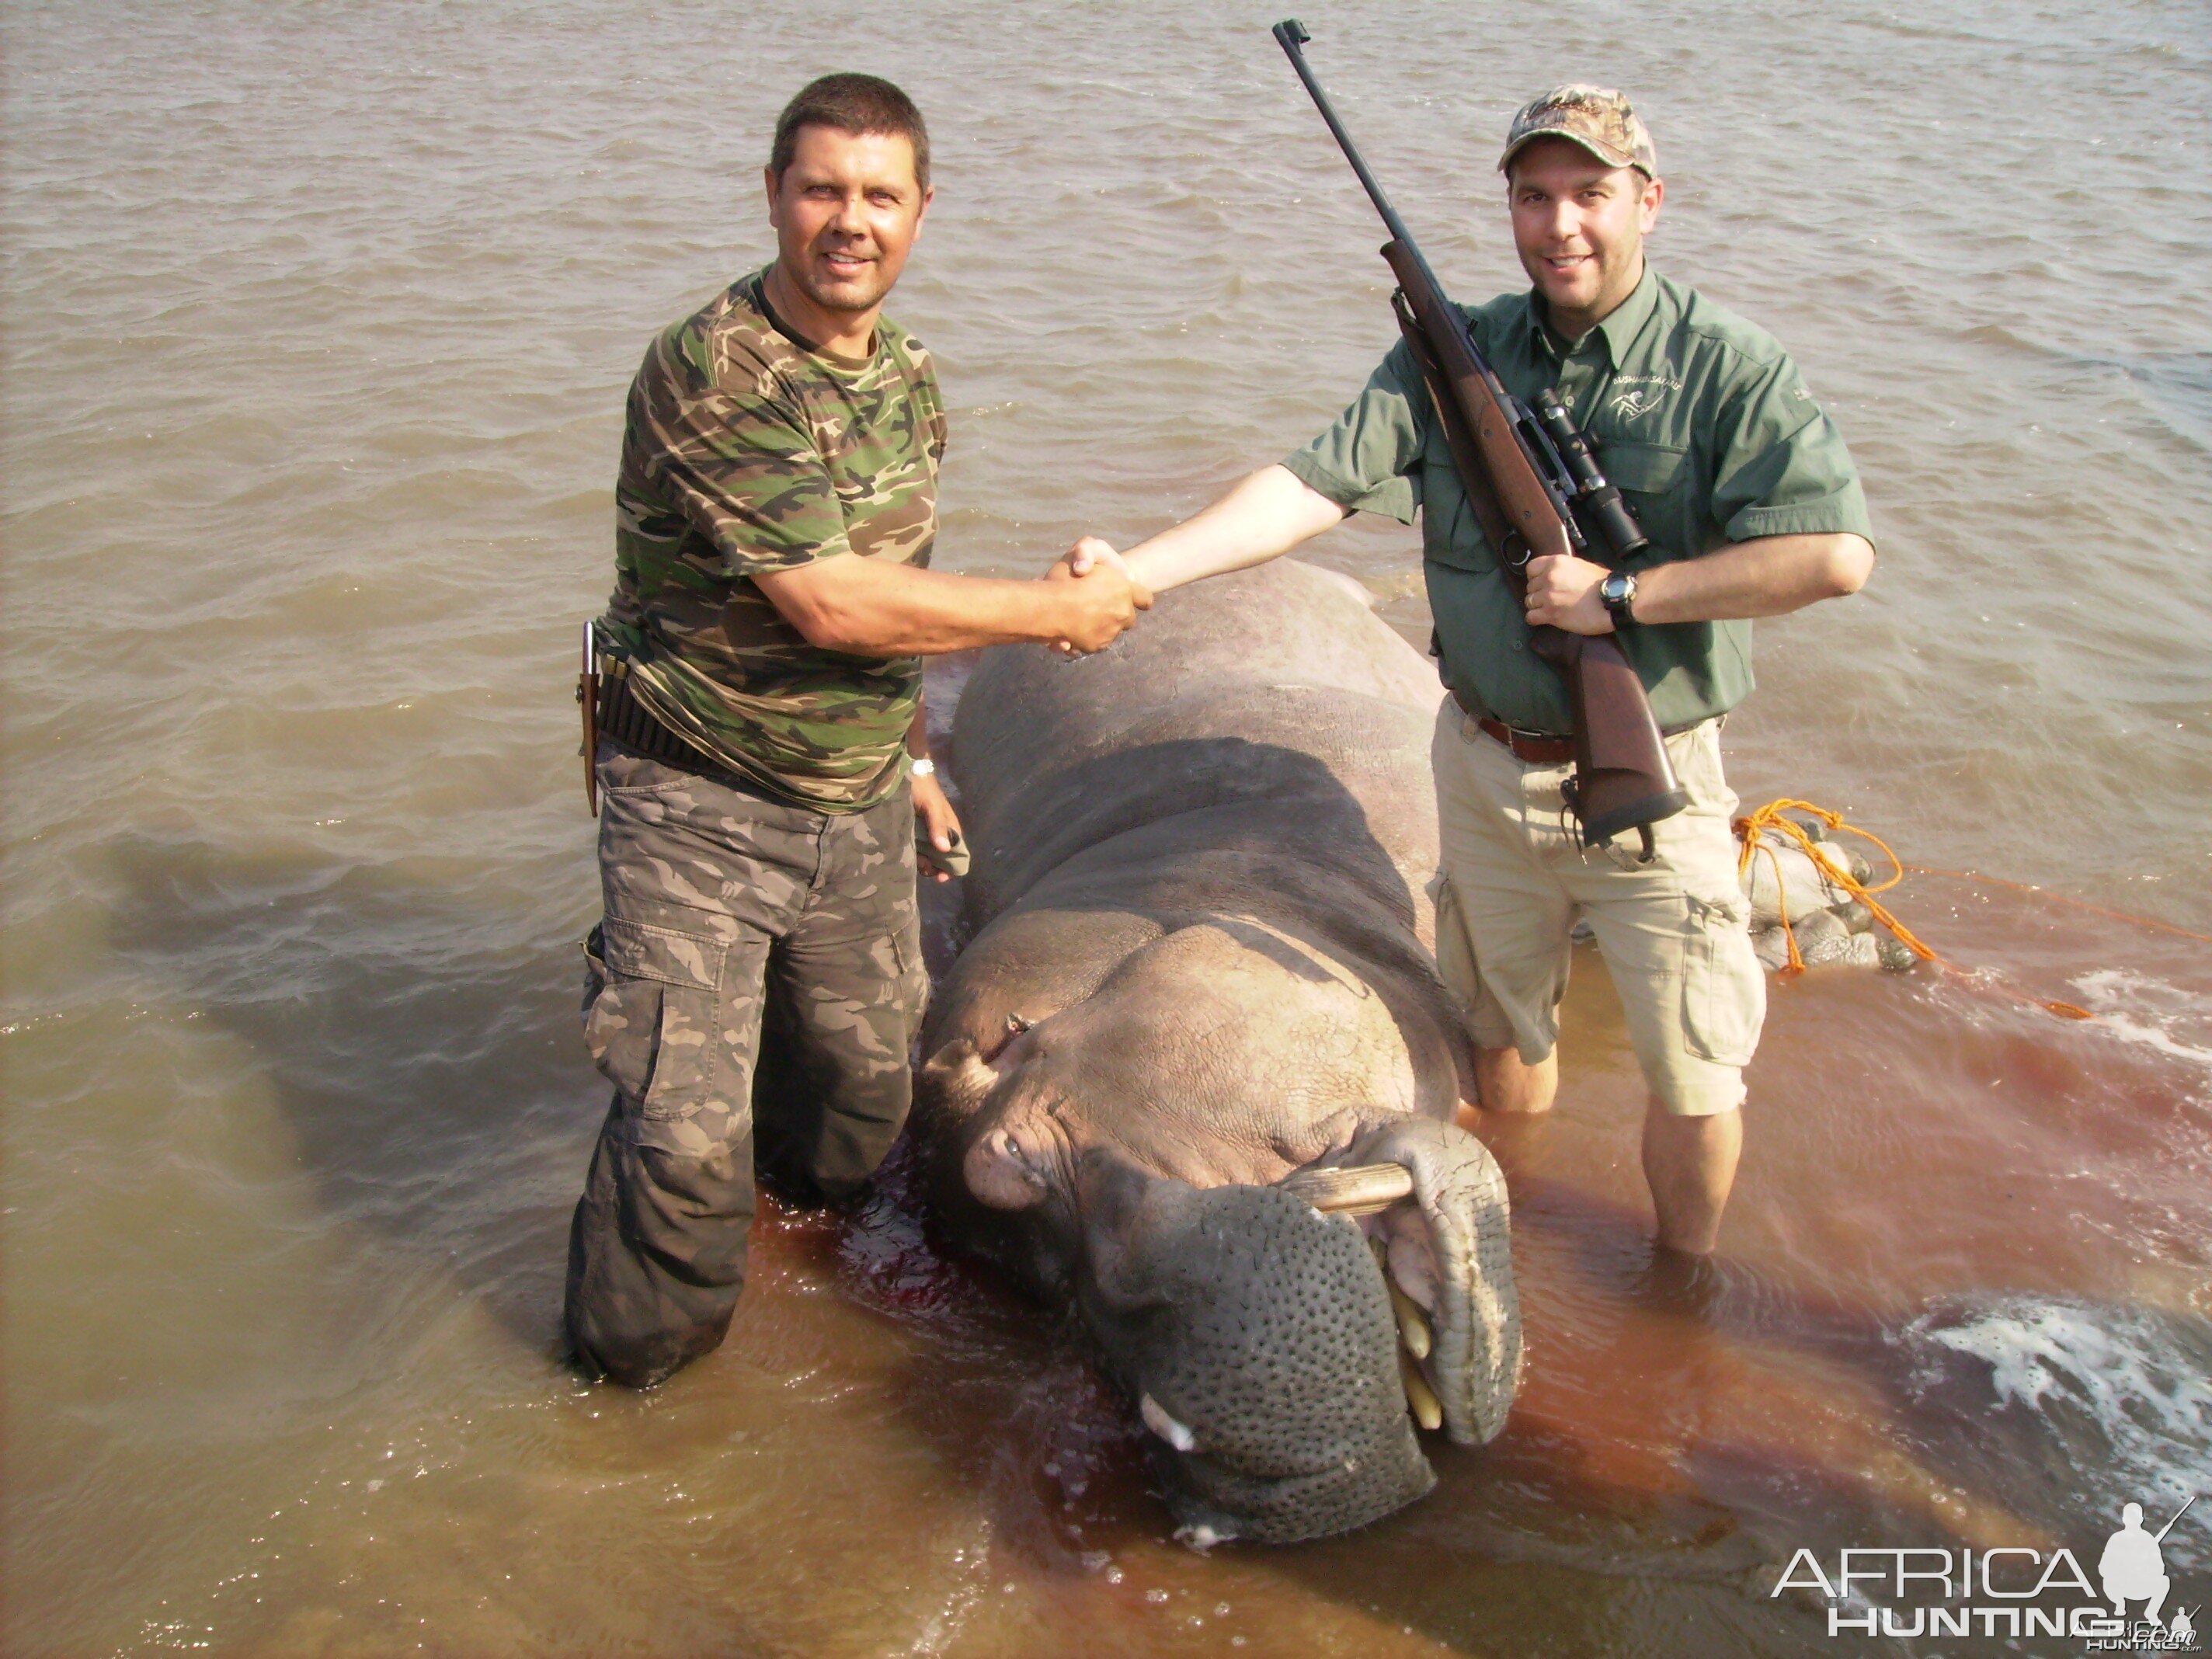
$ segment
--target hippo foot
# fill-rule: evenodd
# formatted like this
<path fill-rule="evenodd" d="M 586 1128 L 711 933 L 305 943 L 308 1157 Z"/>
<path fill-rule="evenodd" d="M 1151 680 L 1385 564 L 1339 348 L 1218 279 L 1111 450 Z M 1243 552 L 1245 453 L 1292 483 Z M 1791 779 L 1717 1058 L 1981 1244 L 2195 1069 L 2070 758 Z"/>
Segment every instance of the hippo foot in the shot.
<path fill-rule="evenodd" d="M 1790 965 L 1790 935 L 1794 931 L 1800 959 L 1808 967 L 1837 964 L 1899 972 L 1911 968 L 1919 959 L 1903 941 L 1875 934 L 1872 912 L 1863 903 L 1850 900 L 1842 904 L 1793 917 L 1789 929 L 1777 922 L 1759 928 L 1751 937 L 1755 956 L 1768 971 L 1780 971 Z"/>

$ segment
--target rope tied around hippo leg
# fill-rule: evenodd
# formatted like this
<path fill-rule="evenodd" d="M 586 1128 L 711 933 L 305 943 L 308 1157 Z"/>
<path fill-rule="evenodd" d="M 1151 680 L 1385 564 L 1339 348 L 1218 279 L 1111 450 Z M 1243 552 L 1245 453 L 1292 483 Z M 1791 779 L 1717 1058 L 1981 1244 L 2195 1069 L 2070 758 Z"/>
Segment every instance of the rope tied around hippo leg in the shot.
<path fill-rule="evenodd" d="M 1780 922 L 1788 950 L 1788 974 L 1802 974 L 1805 968 L 1788 910 L 1787 890 L 1778 850 L 1765 833 L 1771 830 L 1796 843 L 1828 884 L 1847 893 L 1918 958 L 1964 978 L 1966 971 L 1944 959 L 1905 927 L 1875 896 L 1897 887 L 1903 880 L 1907 868 L 1883 838 L 1849 823 L 1842 814 L 1800 799 L 1781 798 L 1732 823 L 1742 842 L 1738 867 L 1739 878 L 1749 872 L 1754 858 L 1763 851 L 1771 862 L 1776 882 Z M 1873 843 L 1892 866 L 1892 875 L 1877 884 L 1863 883 L 1845 864 L 1820 851 L 1821 844 L 1799 821 L 1784 815 L 1791 812 L 1805 814 L 1833 832 L 1848 833 Z M 2077 1005 L 2014 992 L 2014 995 L 2063 1018 L 2087 1021 L 2094 1016 Z"/>
<path fill-rule="evenodd" d="M 1802 800 L 1786 799 L 1775 800 L 1732 825 L 1744 842 L 1739 860 L 1739 877 L 1748 871 L 1755 854 L 1764 851 L 1771 861 L 1776 878 L 1782 926 L 1789 950 L 1789 972 L 1802 973 L 1805 967 L 1789 915 L 1786 887 L 1778 849 L 1764 838 L 1764 831 L 1775 830 L 1796 842 L 1827 880 L 1867 908 L 1873 916 L 1921 960 L 1937 961 L 1936 953 L 1905 927 L 1875 896 L 1890 890 L 1903 880 L 1904 866 L 1892 848 L 1880 837 L 1849 823 L 1840 814 Z M 1875 886 L 1861 882 L 1847 866 L 1841 865 L 1820 850 L 1821 845 L 1798 822 L 1783 815 L 1790 811 L 1804 812 L 1831 830 L 1856 835 L 1875 844 L 1893 866 L 1892 876 Z"/>

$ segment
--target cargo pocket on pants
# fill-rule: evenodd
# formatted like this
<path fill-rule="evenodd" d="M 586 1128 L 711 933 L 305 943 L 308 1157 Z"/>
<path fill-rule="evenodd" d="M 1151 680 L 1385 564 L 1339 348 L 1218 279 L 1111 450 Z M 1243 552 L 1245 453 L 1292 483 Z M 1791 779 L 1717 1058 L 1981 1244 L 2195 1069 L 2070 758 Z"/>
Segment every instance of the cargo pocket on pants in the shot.
<path fill-rule="evenodd" d="M 1750 945 L 1745 906 L 1739 901 L 1707 899 L 1685 893 L 1686 912 L 1682 970 L 1682 1029 L 1685 1044 L 1691 1054 L 1714 1063 L 1739 1067 L 1747 1064 L 1755 1050 L 1765 1012 L 1765 977 Z"/>
<path fill-rule="evenodd" d="M 585 1037 L 594 1062 L 617 1090 L 648 1119 L 678 1119 L 694 1113 L 712 1092 L 720 1044 L 717 1040 L 719 996 L 727 947 L 712 936 L 611 918 L 603 922 L 586 945 L 587 993 L 597 981 L 585 1011 Z"/>
<path fill-rule="evenodd" d="M 1445 986 L 1473 1012 L 1480 1003 L 1482 988 L 1480 976 L 1455 891 L 1448 875 L 1440 872 L 1429 883 L 1427 890 L 1434 903 L 1436 951 L 1439 975 Z"/>

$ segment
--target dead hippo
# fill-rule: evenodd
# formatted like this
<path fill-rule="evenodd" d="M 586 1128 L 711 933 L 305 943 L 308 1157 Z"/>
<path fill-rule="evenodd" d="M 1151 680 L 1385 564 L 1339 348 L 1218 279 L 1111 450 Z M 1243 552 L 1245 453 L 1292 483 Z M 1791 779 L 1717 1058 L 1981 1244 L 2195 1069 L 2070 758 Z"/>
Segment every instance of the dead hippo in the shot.
<path fill-rule="evenodd" d="M 975 861 L 966 888 L 970 942 L 940 988 L 926 1025 L 915 1120 L 936 1202 L 961 1241 L 1002 1262 L 1043 1298 L 1073 1305 L 1151 1432 L 1158 1469 L 1186 1536 L 1288 1541 L 1358 1528 L 1423 1495 L 1433 1483 L 1408 1407 L 1468 1444 L 1498 1434 L 1518 1384 L 1522 1349 L 1503 1178 L 1486 1148 L 1452 1121 L 1473 1077 L 1462 1021 L 1436 975 L 1425 883 L 1436 867 L 1435 808 L 1426 751 L 1439 693 L 1433 671 L 1371 612 L 1355 583 L 1288 560 L 1164 594 L 1149 620 L 1107 653 L 1071 663 L 1036 647 L 986 653 L 958 708 L 951 755 Z"/>

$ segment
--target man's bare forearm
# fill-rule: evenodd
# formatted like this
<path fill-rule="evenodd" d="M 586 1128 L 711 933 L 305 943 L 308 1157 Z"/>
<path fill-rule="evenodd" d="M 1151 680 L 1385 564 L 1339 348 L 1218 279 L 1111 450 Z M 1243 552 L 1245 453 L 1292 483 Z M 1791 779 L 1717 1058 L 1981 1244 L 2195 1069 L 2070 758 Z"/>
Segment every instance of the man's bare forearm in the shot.
<path fill-rule="evenodd" d="M 1871 544 L 1854 533 L 1769 536 L 1736 543 L 1699 557 L 1661 564 L 1639 573 L 1634 614 L 1638 621 L 1654 623 L 1767 617 L 1788 614 L 1816 602 L 1858 592 L 1870 575 L 1875 556 Z"/>
<path fill-rule="evenodd" d="M 1119 595 L 1126 611 L 1127 586 L 1117 573 L 1102 572 L 1080 582 L 1042 582 L 974 578 L 911 568 L 854 556 L 841 556 L 787 571 L 763 574 L 753 579 L 784 617 L 814 645 L 853 654 L 884 657 L 944 653 L 1001 644 L 1094 638 Z M 1084 592 L 1087 583 L 1103 578 L 1107 590 Z"/>
<path fill-rule="evenodd" d="M 1276 464 L 1246 477 L 1218 500 L 1198 514 L 1129 550 L 1123 556 L 1132 575 L 1153 592 L 1266 562 L 1342 521 L 1347 511 L 1314 490 L 1283 466 Z"/>

